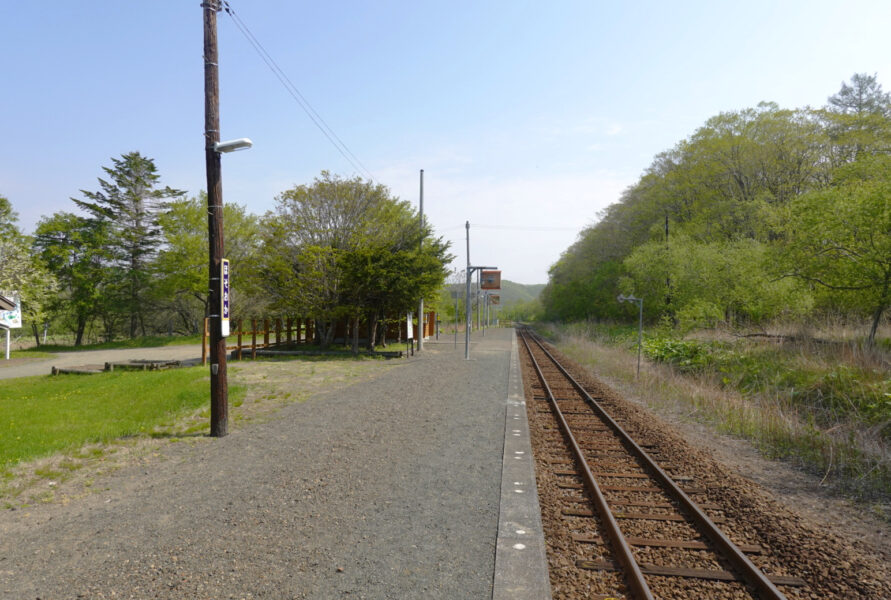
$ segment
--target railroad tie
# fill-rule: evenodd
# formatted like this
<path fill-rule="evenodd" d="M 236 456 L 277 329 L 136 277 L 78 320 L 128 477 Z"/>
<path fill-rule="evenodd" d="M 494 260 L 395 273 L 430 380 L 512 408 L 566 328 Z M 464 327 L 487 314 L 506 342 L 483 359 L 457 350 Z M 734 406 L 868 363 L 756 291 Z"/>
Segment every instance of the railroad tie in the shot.
<path fill-rule="evenodd" d="M 680 577 L 725 581 L 745 581 L 730 571 L 679 567 L 670 567 L 644 563 L 639 564 L 641 572 L 645 575 Z M 619 571 L 622 569 L 617 564 L 611 561 L 601 560 L 594 561 L 590 560 L 579 560 L 575 563 L 579 568 L 590 570 L 613 571 Z M 797 587 L 807 586 L 806 581 L 799 577 L 775 575 L 765 575 L 773 584 Z"/>
<path fill-rule="evenodd" d="M 684 540 L 660 539 L 637 537 L 626 537 L 626 541 L 631 545 L 635 546 L 650 547 L 660 547 L 704 550 L 710 548 L 705 542 L 694 540 Z M 593 536 L 581 534 L 573 534 L 572 536 L 575 541 L 581 543 L 590 543 L 595 544 L 603 542 L 603 539 L 597 536 Z M 761 554 L 765 550 L 760 545 L 754 544 L 736 544 L 740 549 L 749 554 Z"/>

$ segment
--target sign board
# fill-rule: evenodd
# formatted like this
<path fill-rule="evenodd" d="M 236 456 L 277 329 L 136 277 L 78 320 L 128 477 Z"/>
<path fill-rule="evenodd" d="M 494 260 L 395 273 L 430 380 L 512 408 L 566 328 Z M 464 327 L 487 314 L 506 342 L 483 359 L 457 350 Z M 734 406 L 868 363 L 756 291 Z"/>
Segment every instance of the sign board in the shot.
<path fill-rule="evenodd" d="M 228 259 L 222 259 L 221 262 L 221 316 L 222 336 L 225 337 L 229 335 L 230 329 L 229 325 L 230 311 L 230 267 Z"/>
<path fill-rule="evenodd" d="M 481 289 L 487 290 L 488 289 L 499 290 L 501 287 L 500 283 L 501 281 L 501 270 L 488 270 L 490 271 L 483 270 L 481 273 Z"/>
<path fill-rule="evenodd" d="M 414 339 L 413 324 L 413 313 L 409 312 L 407 315 L 407 319 L 406 338 L 409 339 Z"/>
<path fill-rule="evenodd" d="M 489 304 L 493 305 L 497 305 L 500 304 L 500 295 L 496 294 L 491 294 L 489 295 L 488 296 L 489 300 Z"/>
<path fill-rule="evenodd" d="M 0 327 L 7 329 L 18 328 L 22 328 L 22 318 L 21 303 L 18 294 L 13 294 L 12 298 L 15 303 L 15 308 L 12 310 L 0 311 Z"/>

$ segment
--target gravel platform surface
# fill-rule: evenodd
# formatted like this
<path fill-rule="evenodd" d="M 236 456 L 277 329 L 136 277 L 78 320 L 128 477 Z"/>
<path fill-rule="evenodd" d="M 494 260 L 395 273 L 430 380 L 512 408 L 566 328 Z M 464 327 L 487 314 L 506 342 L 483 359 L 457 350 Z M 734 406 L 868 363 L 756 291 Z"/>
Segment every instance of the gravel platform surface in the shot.
<path fill-rule="evenodd" d="M 195 445 L 173 444 L 164 450 L 166 460 L 121 471 L 97 483 L 106 490 L 67 504 L 0 511 L 0 599 L 96 598 L 487 598 L 491 597 L 499 503 L 504 422 L 511 343 L 510 329 L 495 329 L 475 341 L 470 362 L 450 343 L 426 343 L 425 350 L 377 379 L 282 408 L 272 422 L 243 428 L 220 440 Z"/>

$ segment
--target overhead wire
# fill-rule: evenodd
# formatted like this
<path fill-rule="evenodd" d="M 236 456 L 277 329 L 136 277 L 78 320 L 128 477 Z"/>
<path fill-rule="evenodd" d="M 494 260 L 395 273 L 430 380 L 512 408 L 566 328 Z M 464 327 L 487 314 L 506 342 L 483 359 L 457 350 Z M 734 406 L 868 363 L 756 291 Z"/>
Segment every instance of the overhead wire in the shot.
<path fill-rule="evenodd" d="M 244 22 L 235 12 L 227 0 L 222 0 L 221 7 L 231 18 L 235 25 L 275 76 L 314 124 L 356 171 L 362 172 L 372 181 L 377 180 L 374 176 L 313 107 L 294 84 Z"/>
<path fill-rule="evenodd" d="M 500 225 L 471 225 L 478 229 L 505 230 L 532 231 L 540 231 L 544 232 L 549 231 L 579 231 L 578 227 L 541 226 L 522 226 Z"/>
<path fill-rule="evenodd" d="M 551 231 L 555 232 L 564 231 L 579 231 L 578 227 L 542 226 L 523 226 L 501 225 L 493 225 L 471 224 L 471 229 L 505 230 L 528 231 L 540 231 L 544 232 Z M 437 228 L 437 231 L 444 232 L 466 228 L 465 224 L 442 228 Z"/>

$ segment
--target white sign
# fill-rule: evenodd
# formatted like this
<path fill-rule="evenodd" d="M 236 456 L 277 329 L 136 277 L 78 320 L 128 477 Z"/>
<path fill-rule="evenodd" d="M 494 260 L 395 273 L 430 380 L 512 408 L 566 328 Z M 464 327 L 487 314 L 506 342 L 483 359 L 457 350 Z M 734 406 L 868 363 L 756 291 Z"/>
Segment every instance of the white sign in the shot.
<path fill-rule="evenodd" d="M 13 294 L 12 298 L 16 304 L 15 309 L 8 311 L 0 311 L 0 326 L 7 329 L 18 328 L 22 328 L 22 322 L 21 303 L 18 294 Z"/>
<path fill-rule="evenodd" d="M 407 328 L 406 339 L 413 339 L 414 336 L 413 331 L 413 313 L 409 312 L 407 315 Z"/>
<path fill-rule="evenodd" d="M 230 318 L 229 314 L 230 304 L 230 280 L 229 259 L 222 259 L 221 264 L 221 295 L 221 317 L 222 321 L 221 325 L 223 337 L 227 337 L 230 333 Z"/>

